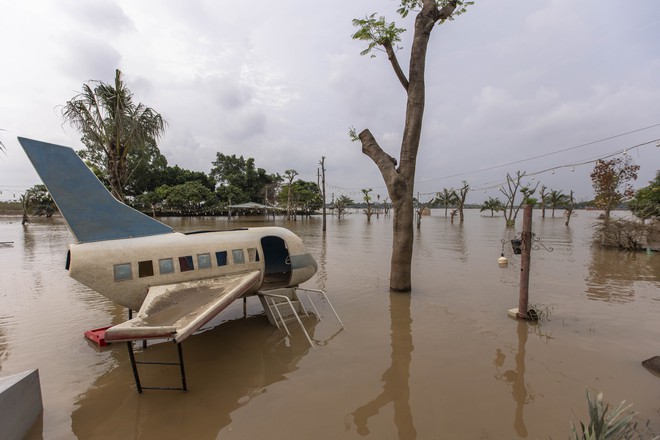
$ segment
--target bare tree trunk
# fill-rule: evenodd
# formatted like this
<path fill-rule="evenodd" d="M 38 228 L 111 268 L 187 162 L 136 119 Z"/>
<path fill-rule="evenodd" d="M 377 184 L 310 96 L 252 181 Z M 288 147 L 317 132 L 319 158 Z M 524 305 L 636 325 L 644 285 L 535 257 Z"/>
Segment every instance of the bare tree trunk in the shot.
<path fill-rule="evenodd" d="M 413 246 L 413 229 L 414 213 L 412 198 L 412 190 L 409 197 L 397 202 L 393 203 L 393 230 L 394 230 L 392 251 L 390 281 L 390 287 L 391 291 L 407 292 L 411 290 L 411 265 Z"/>

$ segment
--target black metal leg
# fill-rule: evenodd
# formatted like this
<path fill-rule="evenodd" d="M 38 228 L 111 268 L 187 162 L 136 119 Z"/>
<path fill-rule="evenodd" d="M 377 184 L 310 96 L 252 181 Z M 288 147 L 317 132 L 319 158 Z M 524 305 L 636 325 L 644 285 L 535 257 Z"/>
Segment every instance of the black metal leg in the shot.
<path fill-rule="evenodd" d="M 138 372 L 133 349 L 132 341 L 128 341 L 127 344 L 128 351 L 132 369 L 134 377 L 135 382 L 137 387 L 138 393 L 142 393 L 142 389 L 139 376 L 139 372 Z"/>
<path fill-rule="evenodd" d="M 181 343 L 176 343 L 178 351 L 179 360 L 181 376 L 182 383 L 182 387 L 183 391 L 187 391 L 187 387 L 184 363 Z"/>

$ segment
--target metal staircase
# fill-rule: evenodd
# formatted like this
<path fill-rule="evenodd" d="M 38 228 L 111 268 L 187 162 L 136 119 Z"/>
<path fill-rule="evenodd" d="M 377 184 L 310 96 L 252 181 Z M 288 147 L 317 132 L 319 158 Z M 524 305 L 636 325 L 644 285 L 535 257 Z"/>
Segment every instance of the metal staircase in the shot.
<path fill-rule="evenodd" d="M 278 328 L 283 328 L 289 336 L 291 335 L 287 324 L 296 321 L 302 330 L 311 346 L 315 346 L 313 342 L 302 322 L 301 317 L 311 317 L 306 307 L 311 307 L 314 312 L 314 316 L 319 320 L 323 319 L 310 295 L 315 294 L 326 302 L 331 309 L 342 328 L 345 327 L 324 291 L 316 289 L 310 289 L 294 287 L 292 288 L 284 288 L 266 291 L 259 291 L 257 294 L 261 301 L 268 319 L 270 323 Z"/>

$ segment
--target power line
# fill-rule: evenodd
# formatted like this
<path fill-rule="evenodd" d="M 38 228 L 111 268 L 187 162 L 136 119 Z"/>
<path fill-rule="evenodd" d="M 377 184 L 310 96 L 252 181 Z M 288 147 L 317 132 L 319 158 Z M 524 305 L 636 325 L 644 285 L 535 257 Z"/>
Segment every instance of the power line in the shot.
<path fill-rule="evenodd" d="M 508 163 L 489 167 L 477 170 L 470 171 L 437 178 L 414 182 L 417 183 L 426 183 L 430 182 L 479 172 L 488 171 L 495 169 L 517 164 L 565 152 L 589 146 L 601 142 L 614 139 L 652 128 L 660 126 L 660 122 L 652 125 L 607 137 L 570 147 L 532 157 L 515 161 Z"/>
<path fill-rule="evenodd" d="M 572 168 L 572 172 L 576 166 L 584 165 L 621 154 L 625 154 L 641 147 L 655 143 L 657 147 L 660 147 L 660 140 L 653 140 L 645 142 L 639 144 L 614 151 L 605 155 L 600 155 L 594 158 L 578 162 L 565 164 L 530 173 L 524 175 L 530 177 L 552 171 L 564 168 Z M 462 173 L 424 181 L 417 181 L 416 184 L 425 183 L 436 180 L 489 170 L 526 161 L 577 148 L 605 140 L 624 135 L 624 134 L 606 138 L 566 149 L 553 153 L 549 153 L 532 158 L 516 161 L 509 164 L 501 165 L 473 171 L 466 173 Z M 479 191 L 491 189 L 501 186 L 504 182 L 490 185 L 488 183 L 478 187 L 474 187 L 469 190 L 473 191 Z M 358 191 L 362 188 L 355 188 L 343 187 L 335 185 L 328 185 L 337 190 L 353 194 Z M 433 192 L 418 193 L 421 195 L 433 195 L 439 191 L 431 191 Z M 369 186 L 374 189 L 386 188 L 386 186 Z M 638 129 L 627 133 L 627 134 L 642 130 Z M 660 126 L 657 124 L 646 128 Z"/>

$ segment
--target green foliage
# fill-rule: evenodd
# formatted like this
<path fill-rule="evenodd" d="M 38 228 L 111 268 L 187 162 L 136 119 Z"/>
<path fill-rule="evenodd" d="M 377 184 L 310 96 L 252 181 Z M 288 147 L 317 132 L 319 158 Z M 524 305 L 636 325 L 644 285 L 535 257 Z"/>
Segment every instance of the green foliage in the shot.
<path fill-rule="evenodd" d="M 620 203 L 622 199 L 634 196 L 634 191 L 630 182 L 637 179 L 637 172 L 640 167 L 632 162 L 632 158 L 628 155 L 623 157 L 618 157 L 608 160 L 598 160 L 590 176 L 595 193 L 595 197 L 594 202 L 597 207 L 605 210 L 605 215 L 608 219 L 610 211 Z"/>
<path fill-rule="evenodd" d="M 24 208 L 26 212 L 36 216 L 41 216 L 50 217 L 58 211 L 57 206 L 56 206 L 45 185 L 41 184 L 37 184 L 27 190 L 26 193 L 22 199 L 24 203 Z"/>
<path fill-rule="evenodd" d="M 422 7 L 422 0 L 401 0 L 401 7 L 396 11 L 404 18 L 412 11 L 419 11 Z M 467 7 L 473 5 L 474 1 L 465 1 L 455 0 L 457 7 L 447 19 L 452 20 L 457 16 L 467 12 Z M 437 7 L 440 9 L 455 2 L 452 0 L 436 0 Z"/>
<path fill-rule="evenodd" d="M 319 186 L 314 182 L 298 180 L 297 181 L 284 185 L 279 193 L 277 198 L 280 205 L 286 205 L 289 198 L 289 193 L 291 190 L 291 209 L 308 215 L 314 212 L 322 207 L 322 195 Z"/>
<path fill-rule="evenodd" d="M 355 204 L 355 203 L 352 199 L 345 195 L 343 195 L 334 200 L 332 207 L 339 219 L 340 218 L 345 215 L 346 210 Z"/>
<path fill-rule="evenodd" d="M 587 398 L 589 414 L 589 423 L 586 425 L 581 421 L 579 429 L 571 423 L 572 431 L 571 440 L 639 440 L 646 439 L 657 440 L 658 438 L 653 436 L 646 427 L 643 431 L 638 430 L 635 420 L 636 413 L 631 411 L 632 405 L 623 401 L 615 407 L 611 409 L 609 404 L 604 403 L 602 393 L 594 394 L 587 390 L 586 394 Z"/>
<path fill-rule="evenodd" d="M 635 216 L 643 220 L 656 219 L 660 219 L 660 171 L 658 171 L 656 175 L 655 180 L 650 182 L 648 186 L 640 189 L 636 192 L 633 200 L 629 203 L 629 207 Z"/>
<path fill-rule="evenodd" d="M 350 138 L 352 142 L 359 141 L 359 138 L 355 127 L 354 126 L 350 126 L 348 131 L 349 137 Z"/>
<path fill-rule="evenodd" d="M 504 204 L 497 198 L 490 197 L 481 205 L 480 212 L 488 210 L 492 211 L 490 212 L 492 217 L 496 211 L 497 212 L 504 210 Z"/>
<path fill-rule="evenodd" d="M 207 208 L 215 203 L 215 197 L 213 192 L 197 181 L 192 181 L 169 188 L 165 199 L 166 207 L 170 210 L 176 211 L 185 214 L 200 214 Z"/>
<path fill-rule="evenodd" d="M 568 195 L 563 194 L 561 190 L 557 191 L 558 190 L 551 190 L 551 193 L 545 194 L 543 198 L 543 202 L 551 207 L 552 211 L 552 215 L 554 218 L 555 209 L 559 208 L 564 207 L 569 203 L 570 199 Z"/>
<path fill-rule="evenodd" d="M 246 159 L 242 156 L 238 157 L 235 155 L 228 156 L 218 152 L 211 171 L 211 176 L 216 179 L 218 186 L 216 192 L 220 202 L 226 204 L 234 204 L 264 201 L 266 189 L 268 187 L 280 179 L 279 175 L 267 174 L 265 169 L 255 167 L 255 160 L 251 158 Z"/>
<path fill-rule="evenodd" d="M 160 179 L 153 181 L 159 186 L 164 185 L 173 186 L 183 184 L 192 181 L 197 181 L 205 187 L 214 192 L 216 183 L 214 179 L 205 173 L 198 171 L 193 171 L 181 168 L 177 165 L 173 167 L 166 167 L 160 175 Z"/>
<path fill-rule="evenodd" d="M 367 48 L 361 52 L 361 55 L 369 54 L 372 50 L 378 48 L 378 46 L 392 46 L 401 41 L 400 35 L 406 30 L 403 28 L 397 28 L 394 22 L 388 24 L 385 20 L 385 17 L 382 16 L 377 19 L 375 18 L 376 14 L 374 13 L 362 19 L 354 19 L 352 22 L 353 26 L 357 27 L 358 31 L 352 35 L 353 39 L 369 42 Z"/>
<path fill-rule="evenodd" d="M 93 81 L 83 85 L 83 90 L 62 107 L 62 117 L 82 134 L 82 141 L 87 150 L 85 159 L 93 163 L 105 176 L 113 194 L 120 200 L 124 201 L 124 192 L 130 176 L 136 172 L 129 165 L 129 155 L 137 149 L 146 149 L 151 143 L 154 149 L 156 142 L 164 130 L 166 122 L 161 115 L 151 108 L 133 101 L 133 94 L 123 82 L 121 72 L 117 68 L 114 85 L 98 81 Z"/>

